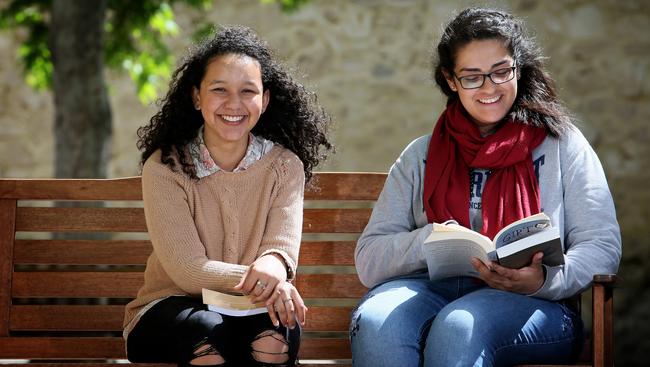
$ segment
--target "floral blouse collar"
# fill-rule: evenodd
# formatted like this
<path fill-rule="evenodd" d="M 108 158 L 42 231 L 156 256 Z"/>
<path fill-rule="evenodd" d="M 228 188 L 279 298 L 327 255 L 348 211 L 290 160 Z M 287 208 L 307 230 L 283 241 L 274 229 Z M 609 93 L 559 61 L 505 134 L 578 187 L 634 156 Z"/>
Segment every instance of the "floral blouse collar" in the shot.
<path fill-rule="evenodd" d="M 195 167 L 198 178 L 203 178 L 223 170 L 215 163 L 210 154 L 204 141 L 204 126 L 201 126 L 195 139 L 189 145 L 189 151 Z M 272 141 L 254 135 L 249 132 L 249 140 L 247 150 L 244 157 L 232 172 L 239 172 L 247 169 L 260 159 L 273 148 L 274 144 Z"/>

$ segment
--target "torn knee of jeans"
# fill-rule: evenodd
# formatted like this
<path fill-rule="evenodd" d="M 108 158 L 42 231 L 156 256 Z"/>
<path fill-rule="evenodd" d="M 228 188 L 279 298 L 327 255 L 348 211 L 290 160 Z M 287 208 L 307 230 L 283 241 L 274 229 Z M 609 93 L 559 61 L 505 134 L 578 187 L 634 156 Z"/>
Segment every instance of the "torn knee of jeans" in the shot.
<path fill-rule="evenodd" d="M 351 337 L 355 337 L 357 333 L 359 330 L 359 326 L 361 317 L 361 313 L 356 313 L 358 314 L 354 315 L 351 323 L 349 332 Z"/>
<path fill-rule="evenodd" d="M 194 350 L 192 354 L 192 358 L 188 365 L 197 366 L 217 366 L 222 365 L 226 362 L 223 358 L 213 345 L 208 342 L 207 338 L 201 341 L 194 346 Z"/>
<path fill-rule="evenodd" d="M 567 330 L 572 330 L 573 328 L 573 321 L 570 316 L 569 316 L 566 314 L 563 315 L 562 330 L 563 332 L 567 332 Z"/>
<path fill-rule="evenodd" d="M 286 363 L 289 359 L 289 348 L 288 343 L 285 338 L 276 331 L 272 330 L 267 330 L 256 336 L 251 345 L 252 349 L 252 356 L 256 361 L 269 364 L 279 364 Z"/>

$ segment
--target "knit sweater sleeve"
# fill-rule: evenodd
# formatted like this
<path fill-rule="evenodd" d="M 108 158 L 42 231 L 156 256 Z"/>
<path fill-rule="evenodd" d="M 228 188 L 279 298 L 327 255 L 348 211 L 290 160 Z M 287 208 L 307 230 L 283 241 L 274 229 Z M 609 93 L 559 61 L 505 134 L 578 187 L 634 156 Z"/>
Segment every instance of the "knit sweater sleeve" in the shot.
<path fill-rule="evenodd" d="M 422 201 L 420 186 L 422 181 L 420 166 L 426 156 L 428 144 L 428 137 L 423 137 L 416 140 L 407 147 L 391 168 L 383 189 L 376 203 L 369 221 L 357 243 L 355 251 L 355 264 L 359 278 L 366 287 L 372 287 L 389 279 L 399 276 L 423 271 L 427 268 L 422 249 L 422 244 L 431 231 L 431 224 L 417 223 L 415 216 L 419 210 L 418 203 Z"/>
<path fill-rule="evenodd" d="M 246 270 L 247 266 L 222 262 L 208 259 L 206 255 L 206 249 L 200 238 L 188 204 L 188 191 L 192 181 L 183 174 L 173 172 L 166 166 L 157 161 L 153 155 L 144 165 L 142 175 L 143 198 L 146 221 L 151 242 L 156 256 L 165 272 L 179 288 L 191 295 L 199 295 L 202 288 L 229 291 L 237 284 Z"/>
<path fill-rule="evenodd" d="M 622 252 L 620 231 L 613 201 L 602 166 L 595 152 L 581 133 L 574 129 L 560 141 L 561 176 L 563 193 L 565 248 L 565 266 L 547 267 L 547 274 L 544 286 L 533 295 L 537 297 L 556 300 L 566 298 L 583 291 L 588 288 L 595 274 L 608 274 L 617 272 Z"/>
<path fill-rule="evenodd" d="M 303 165 L 297 156 L 289 151 L 285 151 L 279 158 L 278 162 L 273 166 L 278 178 L 276 186 L 271 199 L 271 204 L 265 229 L 259 249 L 258 257 L 271 253 L 280 254 L 288 268 L 288 280 L 292 280 L 296 273 L 303 221 L 303 204 L 305 179 Z"/>

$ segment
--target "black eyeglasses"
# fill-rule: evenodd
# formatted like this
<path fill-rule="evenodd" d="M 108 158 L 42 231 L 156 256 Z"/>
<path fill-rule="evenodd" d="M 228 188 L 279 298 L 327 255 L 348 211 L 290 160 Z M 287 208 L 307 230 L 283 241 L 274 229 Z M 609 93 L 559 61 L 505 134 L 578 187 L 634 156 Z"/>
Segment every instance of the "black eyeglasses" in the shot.
<path fill-rule="evenodd" d="M 495 84 L 501 84 L 509 81 L 513 79 L 515 76 L 516 65 L 511 67 L 509 67 L 498 69 L 490 73 L 484 74 L 473 74 L 459 77 L 454 73 L 454 77 L 459 81 L 463 89 L 476 89 L 482 87 L 487 76 Z"/>

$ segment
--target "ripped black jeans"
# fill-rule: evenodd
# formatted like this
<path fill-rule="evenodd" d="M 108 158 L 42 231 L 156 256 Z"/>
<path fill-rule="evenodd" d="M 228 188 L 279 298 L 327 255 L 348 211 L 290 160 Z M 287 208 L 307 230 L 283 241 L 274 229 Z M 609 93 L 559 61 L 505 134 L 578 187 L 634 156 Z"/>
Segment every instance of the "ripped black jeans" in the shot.
<path fill-rule="evenodd" d="M 246 317 L 232 317 L 209 311 L 199 298 L 174 296 L 158 302 L 142 316 L 128 336 L 127 343 L 127 357 L 132 362 L 165 363 L 176 363 L 180 366 L 188 366 L 192 360 L 204 354 L 219 354 L 226 362 L 222 364 L 214 364 L 221 366 L 295 366 L 300 342 L 300 328 L 297 324 L 293 330 L 285 328 L 281 325 L 277 328 L 271 323 L 269 315 L 265 313 Z M 255 341 L 271 337 L 289 347 L 288 351 L 280 353 L 268 353 L 260 348 L 255 349 Z M 285 362 L 271 364 L 272 354 Z"/>

